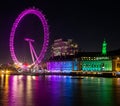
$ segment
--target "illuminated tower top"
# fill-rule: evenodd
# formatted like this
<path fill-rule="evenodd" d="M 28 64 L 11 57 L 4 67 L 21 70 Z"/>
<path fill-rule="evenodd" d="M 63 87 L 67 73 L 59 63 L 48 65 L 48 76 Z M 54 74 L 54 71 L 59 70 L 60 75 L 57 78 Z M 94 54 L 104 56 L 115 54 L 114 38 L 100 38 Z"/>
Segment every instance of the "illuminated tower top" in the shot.
<path fill-rule="evenodd" d="M 107 53 L 107 44 L 105 40 L 105 38 L 102 44 L 102 55 L 106 55 Z"/>

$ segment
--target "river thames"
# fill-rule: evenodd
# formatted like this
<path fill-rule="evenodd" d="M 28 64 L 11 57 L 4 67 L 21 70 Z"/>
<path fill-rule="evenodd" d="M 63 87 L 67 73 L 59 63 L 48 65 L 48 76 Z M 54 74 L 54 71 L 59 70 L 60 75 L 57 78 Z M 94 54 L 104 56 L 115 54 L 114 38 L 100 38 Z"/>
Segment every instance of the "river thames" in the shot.
<path fill-rule="evenodd" d="M 27 75 L 0 75 L 0 106 L 119 106 L 120 104 L 120 78 L 113 78 L 93 77 L 83 77 L 83 79 L 77 77 L 77 78 L 70 76 L 49 75 L 47 75 L 35 76 Z"/>

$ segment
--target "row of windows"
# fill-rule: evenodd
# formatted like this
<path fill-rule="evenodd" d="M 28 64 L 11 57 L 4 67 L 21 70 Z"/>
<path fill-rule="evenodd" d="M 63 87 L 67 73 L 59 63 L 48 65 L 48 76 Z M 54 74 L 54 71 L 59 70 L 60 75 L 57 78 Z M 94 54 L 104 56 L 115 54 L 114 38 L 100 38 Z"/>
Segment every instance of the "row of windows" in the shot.
<path fill-rule="evenodd" d="M 111 58 L 107 57 L 82 57 L 82 60 L 109 60 Z"/>
<path fill-rule="evenodd" d="M 93 68 L 98 67 L 104 67 L 104 63 L 100 64 L 84 64 L 81 66 L 86 67 L 93 67 L 91 68 L 95 67 Z"/>

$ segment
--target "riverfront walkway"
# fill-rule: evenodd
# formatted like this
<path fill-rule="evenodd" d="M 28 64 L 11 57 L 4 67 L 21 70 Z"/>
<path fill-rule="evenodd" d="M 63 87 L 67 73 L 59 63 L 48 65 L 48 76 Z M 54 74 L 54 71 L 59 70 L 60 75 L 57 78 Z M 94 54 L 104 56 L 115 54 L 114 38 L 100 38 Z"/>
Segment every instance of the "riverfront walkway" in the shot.
<path fill-rule="evenodd" d="M 112 72 L 114 71 L 110 72 L 85 72 L 79 71 L 65 72 L 38 72 L 40 73 L 34 72 L 19 72 L 15 71 L 17 72 L 13 71 L 15 72 L 7 73 L 5 74 L 16 75 L 63 75 L 76 76 L 89 76 L 94 77 L 92 76 L 97 77 L 120 77 L 120 73 L 118 72 Z"/>

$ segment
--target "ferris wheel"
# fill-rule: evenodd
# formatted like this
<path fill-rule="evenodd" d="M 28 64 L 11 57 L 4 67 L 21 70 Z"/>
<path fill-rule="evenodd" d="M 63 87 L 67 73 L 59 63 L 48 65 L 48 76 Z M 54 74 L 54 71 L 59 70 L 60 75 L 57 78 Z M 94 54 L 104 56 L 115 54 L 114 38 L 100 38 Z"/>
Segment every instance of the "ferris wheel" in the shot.
<path fill-rule="evenodd" d="M 15 38 L 14 40 L 15 36 L 16 30 L 21 20 L 26 16 L 30 14 L 32 14 L 38 17 L 42 24 L 43 30 L 44 35 L 42 48 L 40 53 L 39 54 L 38 56 L 35 51 L 33 45 L 32 47 L 32 42 L 34 42 L 34 40 L 29 38 L 27 38 L 23 39 L 29 43 L 30 51 L 32 60 L 32 64 L 31 62 L 30 66 L 38 65 L 40 62 L 41 64 L 41 62 L 44 57 L 48 47 L 49 39 L 49 30 L 47 22 L 45 18 L 45 17 L 42 12 L 37 9 L 36 10 L 33 6 L 33 8 L 29 8 L 20 13 L 13 24 L 11 31 L 10 36 L 9 42 L 10 52 L 12 59 L 14 62 L 15 63 L 19 65 L 21 62 L 18 60 L 17 55 L 16 53 L 15 55 L 15 42 L 14 44 Z"/>

